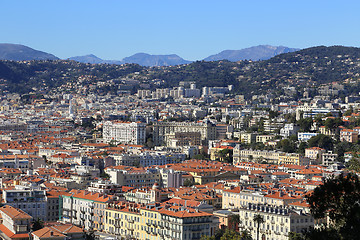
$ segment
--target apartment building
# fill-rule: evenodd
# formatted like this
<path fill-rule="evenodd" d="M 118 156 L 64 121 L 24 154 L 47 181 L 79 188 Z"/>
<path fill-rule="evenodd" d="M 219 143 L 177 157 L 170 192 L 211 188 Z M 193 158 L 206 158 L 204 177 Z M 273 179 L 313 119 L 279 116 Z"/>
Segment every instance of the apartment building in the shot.
<path fill-rule="evenodd" d="M 131 122 L 111 121 L 106 121 L 103 125 L 103 138 L 105 142 L 109 142 L 113 141 L 117 143 L 124 143 L 137 145 L 141 145 L 145 144 L 146 136 L 146 130 L 145 132 L 146 125 L 145 123 L 137 122 Z"/>
<path fill-rule="evenodd" d="M 115 165 L 134 166 L 139 166 L 146 167 L 154 165 L 163 165 L 177 163 L 184 161 L 186 157 L 186 154 L 182 153 L 169 152 L 153 151 L 148 151 L 137 154 L 133 154 L 125 153 L 113 155 L 110 156 L 114 158 L 115 164 Z"/>
<path fill-rule="evenodd" d="M 309 159 L 314 161 L 318 163 L 320 162 L 322 158 L 322 154 L 324 154 L 326 152 L 325 149 L 324 149 L 317 147 L 314 147 L 310 148 L 306 148 L 305 151 L 305 157 L 309 158 Z"/>
<path fill-rule="evenodd" d="M 242 132 L 239 135 L 239 141 L 243 143 L 250 144 L 256 141 L 256 136 L 258 135 L 254 133 L 250 133 Z"/>
<path fill-rule="evenodd" d="M 183 185 L 184 178 L 182 177 L 184 173 L 180 171 L 176 171 L 172 169 L 162 168 L 160 169 L 161 179 L 161 183 L 164 188 L 181 188 L 179 187 Z"/>
<path fill-rule="evenodd" d="M 298 140 L 301 141 L 307 141 L 311 139 L 309 138 L 311 138 L 318 135 L 320 133 L 304 132 L 298 132 Z"/>
<path fill-rule="evenodd" d="M 339 113 L 337 109 L 323 108 L 310 106 L 308 105 L 303 105 L 296 108 L 296 120 L 300 120 L 302 118 L 300 117 L 305 118 L 309 117 L 314 118 L 316 115 L 321 114 L 325 115 L 331 112 L 332 116 L 337 117 L 339 116 Z"/>
<path fill-rule="evenodd" d="M 3 189 L 3 200 L 5 204 L 19 209 L 25 212 L 35 219 L 40 219 L 47 222 L 47 204 L 46 191 L 38 188 L 19 185 L 15 185 L 15 189 Z"/>
<path fill-rule="evenodd" d="M 306 157 L 301 156 L 300 154 L 294 153 L 283 153 L 279 155 L 278 164 L 284 164 L 301 165 L 309 165 L 310 163 L 310 159 Z"/>
<path fill-rule="evenodd" d="M 126 192 L 124 195 L 126 201 L 131 202 L 143 204 L 147 204 L 151 202 L 162 202 L 168 200 L 168 192 L 164 191 L 160 189 L 158 184 L 156 183 L 155 183 L 152 188 L 133 189 L 133 190 Z"/>
<path fill-rule="evenodd" d="M 253 239 L 257 239 L 257 224 L 253 220 L 255 215 L 259 215 L 264 219 L 264 223 L 260 224 L 260 234 L 259 239 L 265 239 L 288 240 L 289 236 L 288 235 L 290 231 L 292 232 L 301 233 L 314 227 L 314 220 L 311 215 L 300 210 L 293 209 L 281 206 L 275 206 L 259 204 L 249 204 L 247 207 L 239 209 L 240 229 L 245 229 L 249 230 Z"/>
<path fill-rule="evenodd" d="M 94 230 L 103 230 L 103 223 L 105 220 L 105 209 L 108 203 L 112 201 L 114 197 L 105 194 L 95 193 L 84 190 L 72 190 L 69 194 L 65 194 L 61 196 L 60 203 L 60 220 L 65 223 L 71 223 L 82 227 L 87 230 L 93 229 Z"/>
<path fill-rule="evenodd" d="M 166 143 L 166 136 L 169 135 L 180 132 L 200 132 L 202 144 L 207 144 L 208 140 L 216 140 L 216 125 L 208 121 L 206 122 L 195 123 L 187 122 L 158 122 L 154 123 L 153 128 L 153 141 L 155 145 L 161 145 Z"/>
<path fill-rule="evenodd" d="M 154 203 L 143 205 L 127 203 L 113 203 L 115 204 L 110 204 L 106 211 L 105 231 L 109 234 L 129 239 L 151 239 L 158 240 L 163 239 L 167 240 L 176 239 L 186 240 L 195 239 L 199 239 L 203 236 L 212 236 L 217 228 L 217 223 L 212 214 L 181 206 L 166 204 Z"/>
<path fill-rule="evenodd" d="M 340 132 L 340 141 L 346 141 L 352 143 L 356 143 L 358 140 L 358 132 L 351 129 L 342 129 Z"/>
<path fill-rule="evenodd" d="M 223 191 L 222 204 L 222 209 L 236 209 L 245 207 L 251 204 L 267 204 L 277 206 L 286 206 L 294 202 L 300 201 L 303 199 L 298 196 L 292 195 L 282 191 L 277 191 L 266 193 L 266 192 L 251 190 L 242 190 L 238 187 L 236 188 Z"/>
<path fill-rule="evenodd" d="M 115 184 L 123 186 L 134 187 L 152 187 L 154 183 L 161 183 L 161 175 L 158 169 L 154 169 L 134 168 L 122 166 L 117 166 L 113 167 L 105 168 L 105 172 L 110 175 L 110 181 Z"/>
<path fill-rule="evenodd" d="M 240 149 L 240 145 L 238 145 L 234 148 L 233 153 L 233 164 L 237 164 L 243 161 L 253 162 L 260 161 L 266 161 L 269 163 L 277 163 L 279 159 L 281 152 L 274 151 L 258 150 L 244 149 Z"/>
<path fill-rule="evenodd" d="M 287 138 L 293 135 L 296 135 L 300 128 L 300 127 L 296 125 L 293 123 L 287 123 L 289 124 L 285 124 L 284 127 L 280 129 L 280 135 L 284 137 L 285 138 Z"/>
<path fill-rule="evenodd" d="M 33 218 L 28 214 L 20 209 L 7 205 L 0 207 L 0 212 L 2 220 L 2 224 L 0 226 L 0 238 L 4 240 L 9 240 L 20 239 L 25 240 L 29 239 L 30 225 Z"/>
<path fill-rule="evenodd" d="M 327 152 L 322 154 L 321 159 L 321 164 L 324 166 L 329 166 L 335 163 L 337 159 L 338 155 L 338 154 L 331 152 L 333 151 L 329 151 Z"/>
<path fill-rule="evenodd" d="M 256 142 L 260 143 L 259 142 L 266 144 L 265 143 L 275 138 L 275 135 L 257 135 L 256 138 Z"/>

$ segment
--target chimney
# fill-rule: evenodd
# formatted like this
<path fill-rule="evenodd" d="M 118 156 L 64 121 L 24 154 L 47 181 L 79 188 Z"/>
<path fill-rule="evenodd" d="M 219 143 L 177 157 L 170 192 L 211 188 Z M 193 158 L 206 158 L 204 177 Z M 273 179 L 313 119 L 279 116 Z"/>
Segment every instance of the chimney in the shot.
<path fill-rule="evenodd" d="M 53 236 L 54 234 L 54 232 L 52 231 L 50 231 L 50 235 Z"/>

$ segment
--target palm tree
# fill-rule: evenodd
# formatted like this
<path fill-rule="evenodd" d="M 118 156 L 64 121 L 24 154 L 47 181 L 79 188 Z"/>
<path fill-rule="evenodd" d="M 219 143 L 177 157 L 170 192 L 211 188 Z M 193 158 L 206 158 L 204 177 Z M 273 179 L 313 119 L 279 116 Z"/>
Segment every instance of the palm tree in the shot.
<path fill-rule="evenodd" d="M 259 214 L 258 214 L 254 216 L 253 221 L 257 223 L 257 240 L 259 240 L 259 236 L 260 224 L 261 224 L 265 222 L 263 217 Z"/>
<path fill-rule="evenodd" d="M 230 214 L 229 221 L 229 228 L 231 228 L 235 231 L 236 231 L 238 230 L 238 226 L 240 222 L 240 218 L 238 214 L 232 214 L 231 216 Z"/>

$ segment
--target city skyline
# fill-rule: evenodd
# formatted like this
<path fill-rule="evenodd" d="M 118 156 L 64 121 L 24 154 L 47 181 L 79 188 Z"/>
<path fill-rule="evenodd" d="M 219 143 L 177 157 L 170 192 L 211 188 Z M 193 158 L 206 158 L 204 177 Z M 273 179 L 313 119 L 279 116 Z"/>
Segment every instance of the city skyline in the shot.
<path fill-rule="evenodd" d="M 253 3 L 247 2 L 229 1 L 222 3 L 215 1 L 184 1 L 180 3 L 161 1 L 135 1 L 130 2 L 116 1 L 109 1 L 105 3 L 98 1 L 63 1 L 59 2 L 37 1 L 12 1 L 3 3 L 3 10 L 0 19 L 3 23 L 2 29 L 1 42 L 8 43 L 22 44 L 32 48 L 51 53 L 63 59 L 75 56 L 93 54 L 103 59 L 116 60 L 141 52 L 152 54 L 176 54 L 187 60 L 198 60 L 227 49 L 236 50 L 258 45 L 286 46 L 293 48 L 304 48 L 322 45 L 339 45 L 359 47 L 357 40 L 360 35 L 355 29 L 360 17 L 356 12 L 359 3 L 352 1 L 347 1 L 341 5 L 337 3 L 321 1 L 316 2 L 304 1 L 300 3 L 290 3 L 283 1 L 272 2 L 260 1 Z"/>

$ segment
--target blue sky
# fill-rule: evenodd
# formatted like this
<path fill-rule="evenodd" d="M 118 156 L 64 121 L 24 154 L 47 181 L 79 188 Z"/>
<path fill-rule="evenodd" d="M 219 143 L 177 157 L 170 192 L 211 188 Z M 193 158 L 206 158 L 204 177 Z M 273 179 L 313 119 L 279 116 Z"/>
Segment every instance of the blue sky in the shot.
<path fill-rule="evenodd" d="M 152 54 L 177 54 L 187 60 L 198 60 L 227 49 L 235 50 L 263 44 L 280 45 L 297 48 L 303 48 L 321 45 L 340 45 L 360 47 L 360 1 L 326 1 L 318 0 L 286 1 L 268 0 L 264 1 L 226 0 L 221 1 L 185 0 L 180 1 L 164 0 L 130 0 L 124 1 L 116 0 L 11 0 L 0 0 L 0 43 L 16 43 L 26 45 L 35 49 L 51 53 L 61 58 L 88 54 L 92 53 L 103 59 L 114 59 L 118 60 L 139 52 L 144 52 Z"/>

